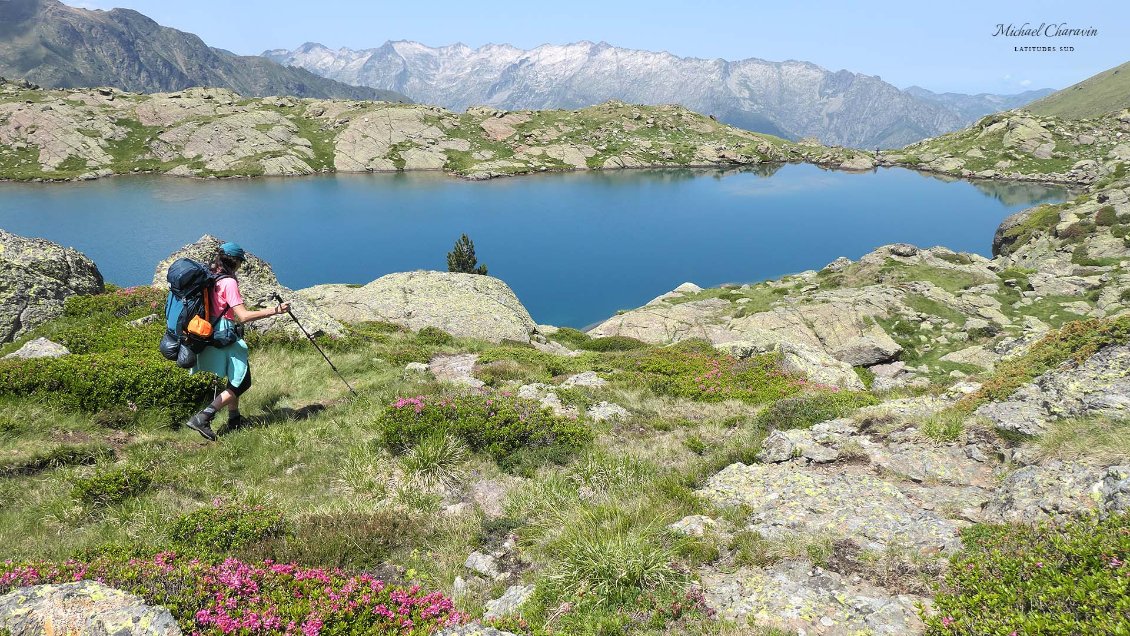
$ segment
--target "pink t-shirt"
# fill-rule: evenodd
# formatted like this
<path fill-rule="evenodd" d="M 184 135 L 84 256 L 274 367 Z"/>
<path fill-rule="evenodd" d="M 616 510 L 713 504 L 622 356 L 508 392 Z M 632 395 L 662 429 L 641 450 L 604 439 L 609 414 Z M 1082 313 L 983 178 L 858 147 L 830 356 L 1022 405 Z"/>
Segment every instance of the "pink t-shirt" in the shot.
<path fill-rule="evenodd" d="M 223 278 L 215 283 L 212 292 L 211 300 L 213 312 L 224 309 L 223 317 L 235 322 L 235 315 L 231 308 L 244 303 L 237 282 L 234 278 Z"/>

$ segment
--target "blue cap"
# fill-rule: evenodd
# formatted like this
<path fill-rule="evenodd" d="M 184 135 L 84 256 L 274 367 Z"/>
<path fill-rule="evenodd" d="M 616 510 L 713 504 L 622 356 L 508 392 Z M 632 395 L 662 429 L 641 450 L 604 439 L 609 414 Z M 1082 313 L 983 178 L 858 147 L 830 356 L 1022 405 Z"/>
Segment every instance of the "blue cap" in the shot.
<path fill-rule="evenodd" d="M 226 242 L 219 247 L 219 251 L 226 256 L 239 259 L 240 260 L 245 260 L 246 254 L 242 247 L 233 242 Z"/>

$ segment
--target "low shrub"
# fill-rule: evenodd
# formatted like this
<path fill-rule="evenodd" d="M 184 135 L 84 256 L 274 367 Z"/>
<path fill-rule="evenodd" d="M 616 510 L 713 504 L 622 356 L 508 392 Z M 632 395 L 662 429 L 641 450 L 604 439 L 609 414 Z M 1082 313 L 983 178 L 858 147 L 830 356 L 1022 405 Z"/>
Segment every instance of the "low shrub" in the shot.
<path fill-rule="evenodd" d="M 171 524 L 169 534 L 173 546 L 180 552 L 204 555 L 225 555 L 235 550 L 245 548 L 272 538 L 283 535 L 287 530 L 281 510 L 261 505 L 229 504 L 218 501 L 209 506 L 203 507 L 180 517 Z"/>
<path fill-rule="evenodd" d="M 191 376 L 160 356 L 157 345 L 164 331 L 163 320 L 136 327 L 128 324 L 129 320 L 164 311 L 165 293 L 149 287 L 136 287 L 90 296 L 76 296 L 66 299 L 63 316 L 34 330 L 27 337 L 46 337 L 69 348 L 73 355 L 56 358 L 0 361 L 0 395 L 32 396 L 54 406 L 94 413 L 111 410 L 149 408 L 166 410 L 173 421 L 188 415 L 201 403 L 211 387 L 211 376 Z"/>
<path fill-rule="evenodd" d="M 1118 221 L 1117 214 L 1114 207 L 1110 205 L 1106 205 L 1098 210 L 1095 217 L 1095 224 L 1098 226 L 1114 226 Z"/>
<path fill-rule="evenodd" d="M 579 344 L 579 348 L 584 350 L 601 352 L 614 351 L 627 351 L 645 348 L 649 346 L 645 343 L 636 339 L 624 336 L 608 336 L 587 340 Z"/>
<path fill-rule="evenodd" d="M 423 594 L 417 586 L 398 588 L 366 574 L 350 576 L 339 570 L 328 570 L 271 562 L 252 564 L 231 558 L 215 565 L 163 551 L 148 559 L 117 559 L 105 557 L 86 562 L 46 563 L 0 563 L 0 595 L 18 587 L 89 579 L 138 595 L 149 604 L 167 607 L 185 632 L 207 636 L 237 633 L 246 636 L 281 634 L 296 636 L 432 633 L 442 627 L 461 623 L 465 618 L 453 608 L 451 600 L 438 593 Z"/>
<path fill-rule="evenodd" d="M 137 286 L 128 288 L 108 289 L 106 293 L 91 295 L 79 295 L 68 297 L 64 303 L 64 317 L 85 318 L 100 314 L 108 314 L 116 317 L 129 319 L 138 318 L 152 313 L 163 314 L 167 292 L 148 286 Z"/>
<path fill-rule="evenodd" d="M 720 401 L 735 399 L 753 403 L 761 403 L 778 399 L 797 392 L 804 381 L 780 371 L 778 355 L 767 354 L 740 360 L 720 352 L 704 341 L 685 341 L 673 346 L 621 354 L 614 364 L 624 371 L 619 377 L 630 383 L 645 386 L 658 394 L 703 401 Z"/>
<path fill-rule="evenodd" d="M 397 399 L 388 409 L 378 424 L 386 444 L 395 451 L 401 452 L 420 443 L 427 436 L 439 433 L 448 433 L 460 439 L 475 451 L 485 451 L 498 462 L 505 462 L 509 456 L 520 451 L 541 448 L 555 448 L 572 453 L 592 440 L 592 433 L 581 423 L 553 415 L 537 403 L 503 393 L 491 395 L 475 395 L 446 398 L 423 396 Z"/>
<path fill-rule="evenodd" d="M 1086 221 L 1079 221 L 1068 226 L 1057 232 L 1057 237 L 1070 243 L 1074 243 L 1078 242 L 1091 233 L 1095 228 L 1093 223 Z"/>
<path fill-rule="evenodd" d="M 573 349 L 581 349 L 592 339 L 589 335 L 577 329 L 562 327 L 547 338 L 553 340 Z"/>
<path fill-rule="evenodd" d="M 1087 518 L 1060 525 L 1046 524 L 1035 526 L 1003 525 L 974 525 L 961 533 L 965 548 L 953 557 L 931 614 L 924 616 L 929 634 L 1005 635 L 1009 634 L 1098 635 L 1130 633 L 1130 516 L 1120 515 L 1103 520 Z"/>
<path fill-rule="evenodd" d="M 878 404 L 879 400 L 872 394 L 863 392 L 820 390 L 777 401 L 757 415 L 757 423 L 766 429 L 777 429 L 781 430 L 807 428 L 824 421 L 844 417 L 859 408 Z"/>
<path fill-rule="evenodd" d="M 132 407 L 165 409 L 174 421 L 189 414 L 202 403 L 210 392 L 214 378 L 206 374 L 190 375 L 159 356 L 128 352 L 121 354 L 91 354 L 37 359 L 0 361 L 0 395 L 34 397 L 52 405 L 90 412 Z"/>
<path fill-rule="evenodd" d="M 72 481 L 72 496 L 81 503 L 94 506 L 108 506 L 120 503 L 130 498 L 146 493 L 153 484 L 153 479 L 149 471 L 131 465 L 100 470 L 89 476 L 75 476 Z"/>
<path fill-rule="evenodd" d="M 479 355 L 478 363 L 483 367 L 495 362 L 505 361 L 509 363 L 514 363 L 524 369 L 528 370 L 532 377 L 547 380 L 559 375 L 578 373 L 587 370 L 611 370 L 610 366 L 602 361 L 600 355 L 593 353 L 584 353 L 573 357 L 556 355 L 525 347 L 507 346 L 501 345 L 487 349 Z"/>
<path fill-rule="evenodd" d="M 438 346 L 442 346 L 450 344 L 454 341 L 454 337 L 445 331 L 433 326 L 428 326 L 421 329 L 416 335 L 416 340 L 425 345 Z"/>

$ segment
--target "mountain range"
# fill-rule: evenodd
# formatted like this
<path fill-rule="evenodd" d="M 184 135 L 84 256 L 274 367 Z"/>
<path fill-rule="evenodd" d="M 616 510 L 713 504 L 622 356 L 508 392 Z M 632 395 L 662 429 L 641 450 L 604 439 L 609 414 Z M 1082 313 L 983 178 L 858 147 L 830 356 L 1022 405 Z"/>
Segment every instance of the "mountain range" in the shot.
<path fill-rule="evenodd" d="M 412 41 L 392 41 L 372 50 L 332 49 L 310 42 L 294 50 L 268 50 L 262 55 L 281 64 L 297 66 L 338 81 L 401 92 L 416 100 L 456 110 L 479 104 L 508 109 L 579 108 L 612 99 L 644 104 L 676 103 L 739 127 L 793 139 L 815 137 L 824 143 L 860 147 L 897 147 L 963 127 L 984 115 L 1022 105 L 1052 91 L 1033 91 L 1013 96 L 937 94 L 916 87 L 902 91 L 878 77 L 841 70 L 834 72 L 804 61 L 772 62 L 753 58 L 737 61 L 678 57 L 669 53 L 626 49 L 603 43 L 582 42 L 564 45 L 544 45 L 530 50 L 504 45 L 429 47 Z"/>
<path fill-rule="evenodd" d="M 206 45 L 198 36 L 162 26 L 140 13 L 129 9 L 89 10 L 67 6 L 56 0 L 0 0 L 0 76 L 21 78 L 50 89 L 109 85 L 126 91 L 146 93 L 181 90 L 195 86 L 224 87 L 246 96 L 287 95 L 305 97 L 408 101 L 406 97 L 392 91 L 349 85 L 296 68 L 283 66 L 260 56 L 242 56 Z"/>

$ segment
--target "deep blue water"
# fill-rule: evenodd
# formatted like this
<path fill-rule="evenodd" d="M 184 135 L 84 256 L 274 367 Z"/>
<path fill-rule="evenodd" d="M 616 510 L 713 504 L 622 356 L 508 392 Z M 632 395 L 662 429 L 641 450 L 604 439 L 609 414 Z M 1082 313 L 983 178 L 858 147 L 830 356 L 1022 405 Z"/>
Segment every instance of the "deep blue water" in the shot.
<path fill-rule="evenodd" d="M 197 180 L 161 177 L 122 177 L 75 184 L 0 184 L 0 227 L 18 235 L 42 237 L 81 250 L 96 262 L 108 281 L 123 286 L 150 282 L 157 262 L 206 233 L 235 241 L 272 264 L 281 282 L 295 289 L 322 283 L 365 283 L 389 272 L 446 268 L 446 254 L 461 233 L 468 233 L 490 274 L 506 280 L 539 323 L 584 327 L 690 281 L 705 287 L 728 282 L 752 282 L 822 266 L 840 255 L 856 258 L 882 244 L 902 242 L 989 254 L 993 232 L 1003 217 L 1039 202 L 1064 200 L 1065 190 L 1027 184 L 982 184 L 943 180 L 899 168 L 859 174 L 826 171 L 810 165 L 788 165 L 762 173 L 677 170 L 555 174 L 472 182 L 433 173 L 353 175 L 245 180 Z"/>

